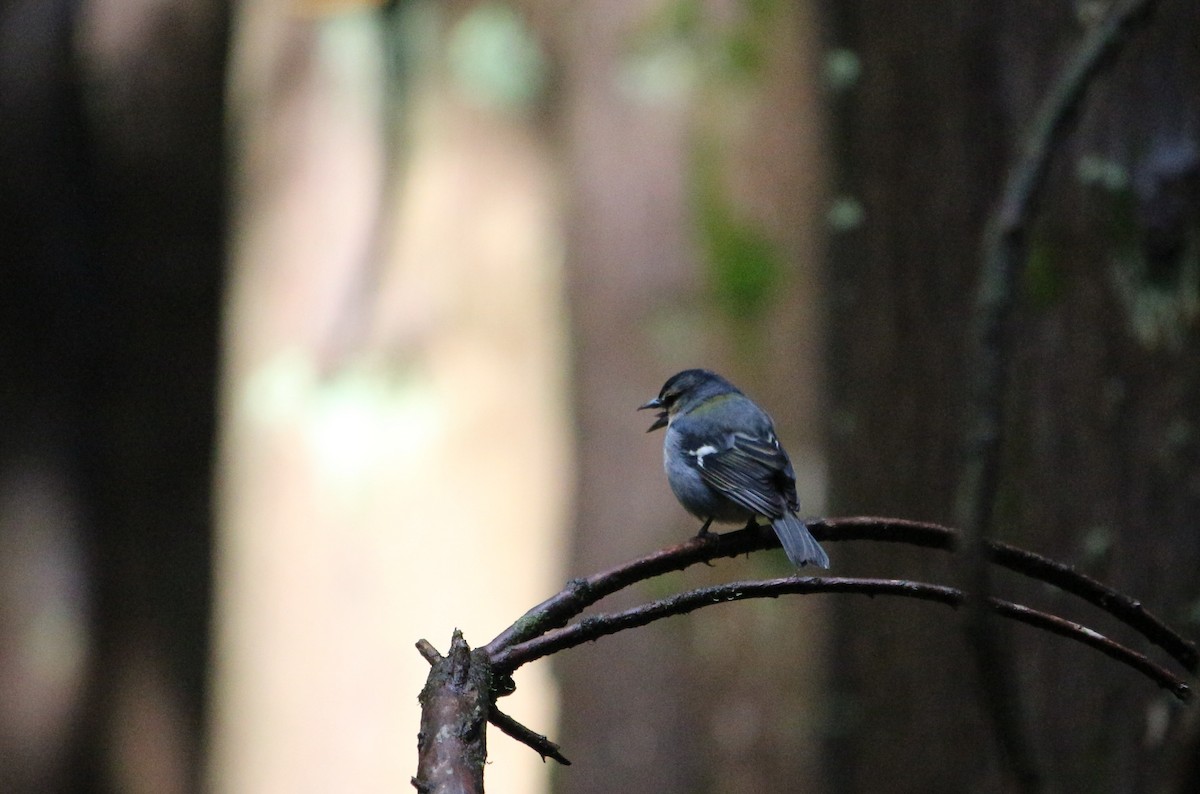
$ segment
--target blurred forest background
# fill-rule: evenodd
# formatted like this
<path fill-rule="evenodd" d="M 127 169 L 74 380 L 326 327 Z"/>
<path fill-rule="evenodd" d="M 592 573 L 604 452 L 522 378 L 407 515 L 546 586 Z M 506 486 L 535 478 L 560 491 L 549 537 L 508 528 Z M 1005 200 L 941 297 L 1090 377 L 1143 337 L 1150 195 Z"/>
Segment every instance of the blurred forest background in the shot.
<path fill-rule="evenodd" d="M 698 527 L 673 501 L 660 470 L 661 442 L 634 411 L 677 369 L 702 364 L 726 374 L 771 410 L 796 467 L 804 515 L 885 515 L 952 523 L 962 448 L 967 348 L 984 226 L 1037 108 L 1074 48 L 1121 0 L 893 3 L 864 0 L 396 0 L 0 0 L 0 790 L 7 792 L 344 792 L 409 790 L 425 664 L 412 647 L 423 636 L 444 650 L 454 627 L 479 646 L 566 581 L 688 537 Z M 1110 659 L 1040 632 L 1012 630 L 1022 723 L 1039 775 L 1018 781 L 992 730 L 957 618 L 930 604 L 831 597 L 738 603 L 619 635 L 523 670 L 504 710 L 559 742 L 575 765 L 560 770 L 496 732 L 489 744 L 488 787 L 499 792 L 1011 791 L 1200 791 L 1200 718 Z M 1068 563 L 1134 597 L 1192 639 L 1200 628 L 1200 5 L 1163 0 L 1088 95 L 1077 128 L 1055 158 L 1020 283 L 997 516 L 1003 539 Z M 927 549 L 829 543 L 835 574 L 956 581 L 951 557 Z M 1082 620 L 1138 648 L 1145 645 L 1061 594 L 998 577 L 1005 596 Z M 670 589 L 788 571 L 781 554 L 762 554 L 662 581 Z"/>

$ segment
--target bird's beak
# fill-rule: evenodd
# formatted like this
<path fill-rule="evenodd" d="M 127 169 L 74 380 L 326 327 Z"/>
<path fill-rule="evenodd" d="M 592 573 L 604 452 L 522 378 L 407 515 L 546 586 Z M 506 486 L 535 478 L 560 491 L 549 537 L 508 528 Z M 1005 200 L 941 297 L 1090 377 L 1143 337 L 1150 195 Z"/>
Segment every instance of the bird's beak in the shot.
<path fill-rule="evenodd" d="M 668 425 L 668 412 L 665 410 L 661 410 L 653 423 L 646 432 L 651 432 Z M 638 410 L 653 409 L 662 409 L 662 402 L 657 396 L 639 407 Z"/>

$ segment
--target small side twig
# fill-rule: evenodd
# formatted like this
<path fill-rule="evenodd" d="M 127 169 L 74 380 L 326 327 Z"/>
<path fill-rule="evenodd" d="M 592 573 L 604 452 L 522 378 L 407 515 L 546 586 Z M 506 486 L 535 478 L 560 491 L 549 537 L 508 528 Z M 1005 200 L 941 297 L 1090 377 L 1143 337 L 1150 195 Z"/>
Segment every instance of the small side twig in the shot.
<path fill-rule="evenodd" d="M 511 738 L 528 746 L 540 755 L 543 759 L 550 758 L 565 766 L 572 764 L 561 752 L 560 747 L 545 736 L 537 733 L 498 709 L 493 705 L 489 713 L 489 722 L 494 725 Z"/>
<path fill-rule="evenodd" d="M 416 647 L 421 656 L 431 665 L 437 664 L 444 658 L 429 641 L 425 639 L 421 639 L 416 642 Z"/>
<path fill-rule="evenodd" d="M 510 674 L 522 665 L 551 654 L 621 631 L 719 603 L 792 594 L 837 593 L 856 593 L 870 596 L 887 595 L 937 602 L 956 607 L 966 602 L 967 596 L 962 590 L 946 586 L 903 580 L 832 577 L 791 577 L 780 579 L 742 581 L 693 590 L 618 612 L 592 616 L 498 652 L 491 658 L 496 674 Z M 1069 638 L 1094 648 L 1140 672 L 1185 702 L 1192 696 L 1189 685 L 1144 656 L 1086 627 L 1021 605 L 990 597 L 987 602 L 998 614 Z"/>

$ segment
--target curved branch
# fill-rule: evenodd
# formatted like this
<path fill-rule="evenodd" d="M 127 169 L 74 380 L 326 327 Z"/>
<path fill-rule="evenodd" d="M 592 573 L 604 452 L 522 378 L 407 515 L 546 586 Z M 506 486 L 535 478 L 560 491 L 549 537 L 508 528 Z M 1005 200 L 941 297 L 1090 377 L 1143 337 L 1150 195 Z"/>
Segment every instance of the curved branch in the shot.
<path fill-rule="evenodd" d="M 682 544 L 665 548 L 585 578 L 571 579 L 563 590 L 531 609 L 483 648 L 492 656 L 504 649 L 536 637 L 561 626 L 601 599 L 635 583 L 664 574 L 723 557 L 733 557 L 753 550 L 769 548 L 774 534 L 768 529 L 770 536 L 760 531 L 746 530 L 722 534 L 714 533 L 694 537 Z"/>
<path fill-rule="evenodd" d="M 619 612 L 587 617 L 578 623 L 551 631 L 541 636 L 497 652 L 491 658 L 494 672 L 499 675 L 510 674 L 522 665 L 548 655 L 621 631 L 719 603 L 792 594 L 833 593 L 856 593 L 870 596 L 889 595 L 936 602 L 956 607 L 964 603 L 967 597 L 961 590 L 946 586 L 903 580 L 846 578 L 842 577 L 790 577 L 781 579 L 742 581 L 693 590 Z M 987 604 L 1000 615 L 1083 643 L 1140 672 L 1181 700 L 1188 701 L 1192 693 L 1188 684 L 1140 654 L 1117 643 L 1086 627 L 1021 605 L 990 597 Z"/>
<path fill-rule="evenodd" d="M 957 521 L 966 529 L 987 527 L 994 504 L 1003 416 L 1005 378 L 1011 351 L 1011 336 L 1005 326 L 1015 304 L 1019 275 L 1027 257 L 1029 231 L 1053 157 L 1071 129 L 1089 88 L 1137 28 L 1149 21 L 1160 0 L 1121 0 L 1089 34 L 1051 88 L 1041 106 L 1005 184 L 1002 195 L 985 234 L 982 271 L 977 294 L 972 341 L 971 410 L 967 413 L 965 471 L 958 493 Z"/>
<path fill-rule="evenodd" d="M 1146 609 L 1143 604 L 1068 566 L 1038 554 L 1002 542 L 987 540 L 984 545 L 986 558 L 1001 567 L 1051 585 L 1080 598 L 1103 610 L 1135 630 L 1152 643 L 1161 648 L 1192 674 L 1200 672 L 1200 653 L 1195 644 L 1183 637 Z M 956 530 L 936 524 L 884 518 L 854 517 L 810 522 L 810 527 L 828 527 L 837 533 L 828 539 L 841 540 L 867 540 L 900 542 L 952 551 L 961 543 L 961 536 Z M 826 539 L 825 535 L 818 533 L 819 538 Z"/>
<path fill-rule="evenodd" d="M 561 627 L 601 599 L 628 586 L 660 574 L 725 557 L 735 557 L 753 551 L 777 547 L 777 539 L 769 527 L 696 537 L 583 579 L 572 580 L 564 590 L 530 610 L 482 649 L 493 658 L 507 649 Z M 1195 645 L 1180 636 L 1136 601 L 1064 565 L 1037 554 L 1002 543 L 988 541 L 988 558 L 1005 568 L 1062 589 L 1106 611 L 1166 651 L 1186 669 L 1195 674 L 1200 663 L 1200 654 Z M 958 531 L 934 523 L 875 517 L 849 517 L 808 521 L 809 527 L 820 541 L 869 540 L 902 543 L 953 552 L 961 541 Z"/>

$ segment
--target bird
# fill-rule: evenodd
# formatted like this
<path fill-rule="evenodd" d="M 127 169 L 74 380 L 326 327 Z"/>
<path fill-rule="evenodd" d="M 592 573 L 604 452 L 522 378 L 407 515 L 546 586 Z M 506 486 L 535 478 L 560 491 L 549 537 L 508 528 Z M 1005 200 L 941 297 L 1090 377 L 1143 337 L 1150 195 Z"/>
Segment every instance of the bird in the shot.
<path fill-rule="evenodd" d="M 658 409 L 658 414 L 646 433 L 666 427 L 663 449 L 665 473 L 673 493 L 687 511 L 704 521 L 698 535 L 705 536 L 712 523 L 746 523 L 747 528 L 756 526 L 759 516 L 770 522 L 789 560 L 798 568 L 810 564 L 829 569 L 829 557 L 797 514 L 799 507 L 793 466 L 779 441 L 771 417 L 726 378 L 705 369 L 688 369 L 669 377 L 655 398 L 640 406 L 637 410 Z"/>

